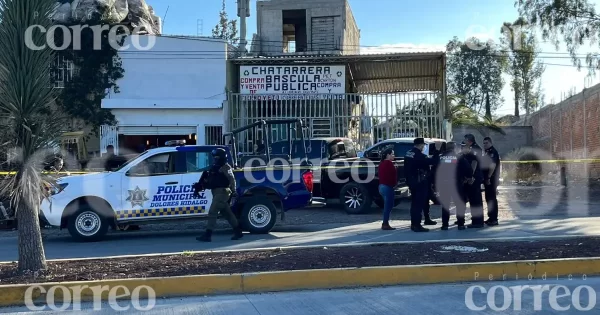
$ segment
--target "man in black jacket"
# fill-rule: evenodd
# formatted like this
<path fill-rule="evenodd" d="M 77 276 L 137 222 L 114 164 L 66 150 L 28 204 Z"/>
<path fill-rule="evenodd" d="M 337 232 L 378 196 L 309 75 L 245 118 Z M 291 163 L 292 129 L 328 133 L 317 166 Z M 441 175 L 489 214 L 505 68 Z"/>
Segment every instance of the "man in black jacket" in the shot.
<path fill-rule="evenodd" d="M 497 189 L 499 183 L 500 171 L 500 157 L 498 152 L 494 147 L 490 137 L 484 137 L 483 144 L 484 148 L 483 163 L 484 169 L 483 169 L 485 193 L 485 197 L 488 211 L 488 220 L 484 222 L 489 226 L 493 226 L 498 225 L 498 212 Z"/>
<path fill-rule="evenodd" d="M 472 228 L 480 228 L 484 227 L 483 201 L 482 197 L 481 188 L 483 181 L 483 175 L 481 170 L 482 150 L 480 146 L 475 141 L 475 137 L 471 134 L 467 134 L 465 137 L 465 143 L 470 149 L 470 153 L 465 155 L 471 166 L 472 172 L 466 186 L 467 194 L 467 198 L 470 206 L 472 223 L 467 227 Z"/>
<path fill-rule="evenodd" d="M 415 232 L 427 232 L 430 230 L 425 228 L 421 225 L 421 214 L 424 210 L 427 202 L 429 204 L 429 197 L 431 186 L 429 179 L 429 174 L 431 166 L 433 165 L 435 161 L 427 156 L 422 152 L 424 148 L 425 143 L 423 138 L 416 138 L 414 141 L 414 147 L 405 154 L 405 168 L 406 178 L 411 194 L 411 208 L 410 212 L 411 216 L 411 230 Z"/>

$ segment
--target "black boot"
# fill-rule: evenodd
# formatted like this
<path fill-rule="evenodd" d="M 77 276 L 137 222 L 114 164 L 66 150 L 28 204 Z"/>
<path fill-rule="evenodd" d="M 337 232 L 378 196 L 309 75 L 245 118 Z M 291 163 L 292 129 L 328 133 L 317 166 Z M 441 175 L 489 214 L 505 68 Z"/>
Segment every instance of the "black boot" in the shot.
<path fill-rule="evenodd" d="M 232 238 L 230 239 L 234 240 L 238 240 L 242 238 L 243 237 L 243 233 L 241 228 L 238 227 L 234 229 L 234 234 Z"/>
<path fill-rule="evenodd" d="M 211 242 L 212 230 L 206 230 L 206 231 L 203 235 L 196 238 L 196 240 L 204 242 Z"/>
<path fill-rule="evenodd" d="M 413 225 L 412 227 L 411 225 L 411 230 L 415 232 L 429 232 L 429 229 L 422 227 L 424 226 L 418 225 Z"/>
<path fill-rule="evenodd" d="M 424 225 L 435 225 L 438 223 L 430 218 L 426 218 L 424 221 Z"/>

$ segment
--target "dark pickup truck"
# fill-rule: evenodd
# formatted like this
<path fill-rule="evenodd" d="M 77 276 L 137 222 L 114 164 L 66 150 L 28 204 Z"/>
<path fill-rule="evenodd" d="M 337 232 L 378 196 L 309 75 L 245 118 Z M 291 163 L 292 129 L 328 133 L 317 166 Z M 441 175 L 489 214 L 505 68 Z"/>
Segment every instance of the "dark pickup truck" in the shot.
<path fill-rule="evenodd" d="M 326 137 L 328 138 L 313 138 L 302 143 L 294 140 L 291 152 L 294 159 L 300 159 L 304 148 L 306 148 L 308 158 L 312 165 L 314 174 L 313 200 L 326 202 L 332 200 L 338 200 L 346 212 L 350 214 L 358 214 L 367 212 L 373 203 L 383 208 L 383 201 L 378 191 L 379 182 L 378 177 L 378 166 L 380 162 L 357 156 L 354 142 L 350 139 L 344 138 Z M 397 168 L 399 181 L 395 191 L 396 195 L 395 205 L 399 204 L 402 199 L 408 196 L 408 190 L 403 175 L 404 161 L 400 160 L 394 162 Z M 289 143 L 284 141 L 271 143 L 270 149 L 272 153 L 290 152 Z"/>

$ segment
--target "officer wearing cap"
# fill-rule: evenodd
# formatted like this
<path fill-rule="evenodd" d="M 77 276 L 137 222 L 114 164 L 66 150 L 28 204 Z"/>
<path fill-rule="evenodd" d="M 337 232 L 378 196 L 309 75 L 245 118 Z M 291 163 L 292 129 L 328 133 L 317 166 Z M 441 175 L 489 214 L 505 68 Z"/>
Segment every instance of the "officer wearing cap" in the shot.
<path fill-rule="evenodd" d="M 470 167 L 467 160 L 457 153 L 455 149 L 455 142 L 448 142 L 446 145 L 446 151 L 440 156 L 436 179 L 436 186 L 439 187 L 439 198 L 442 205 L 442 230 L 448 230 L 449 226 L 450 212 L 449 210 L 451 202 L 454 202 L 458 219 L 459 229 L 464 229 L 465 211 L 466 213 L 465 194 L 464 185 L 470 173 Z"/>
<path fill-rule="evenodd" d="M 242 238 L 243 234 L 238 222 L 234 214 L 231 209 L 230 204 L 231 199 L 237 197 L 236 187 L 236 183 L 232 168 L 227 162 L 227 154 L 225 150 L 221 148 L 216 148 L 212 153 L 214 163 L 210 170 L 204 172 L 199 182 L 194 187 L 194 195 L 198 196 L 199 190 L 210 189 L 213 197 L 211 205 L 208 214 L 209 218 L 206 231 L 202 236 L 195 238 L 199 241 L 210 242 L 213 230 L 219 214 L 223 214 L 234 230 L 234 235 L 231 240 L 237 240 Z"/>
<path fill-rule="evenodd" d="M 427 232 L 430 230 L 425 228 L 421 225 L 421 212 L 425 210 L 426 203 L 429 203 L 429 195 L 431 187 L 429 181 L 429 174 L 431 166 L 436 162 L 427 156 L 422 152 L 425 146 L 424 138 L 416 138 L 414 141 L 414 147 L 405 154 L 405 170 L 406 178 L 411 194 L 411 207 L 410 211 L 411 217 L 411 230 L 415 232 Z"/>
<path fill-rule="evenodd" d="M 468 201 L 470 206 L 472 221 L 470 225 L 467 226 L 470 228 L 480 228 L 484 227 L 483 205 L 483 201 L 481 189 L 481 186 L 483 182 L 483 174 L 481 170 L 481 165 L 482 152 L 481 148 L 475 141 L 473 134 L 466 134 L 464 144 L 469 147 L 469 152 L 465 153 L 465 157 L 468 161 L 472 169 L 471 175 L 465 186 Z"/>

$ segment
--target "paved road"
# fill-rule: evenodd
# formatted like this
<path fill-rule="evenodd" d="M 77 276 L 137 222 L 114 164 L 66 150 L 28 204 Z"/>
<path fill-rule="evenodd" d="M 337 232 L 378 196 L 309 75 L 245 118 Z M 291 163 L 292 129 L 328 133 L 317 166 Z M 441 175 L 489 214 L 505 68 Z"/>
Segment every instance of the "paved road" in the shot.
<path fill-rule="evenodd" d="M 462 284 L 406 286 L 344 290 L 310 291 L 186 298 L 160 299 L 153 305 L 145 301 L 135 304 L 125 301 L 120 301 L 119 307 L 130 307 L 127 312 L 131 314 L 227 314 L 250 315 L 291 314 L 342 314 L 346 315 L 419 314 L 457 315 L 464 314 L 598 314 L 600 307 L 596 298 L 600 285 L 600 278 L 577 279 L 570 280 L 564 279 L 559 280 L 551 279 L 536 281 L 528 281 L 478 282 Z M 487 303 L 488 295 L 478 290 L 474 290 L 472 304 L 465 298 L 468 287 L 480 284 L 488 293 L 493 286 L 500 285 L 505 286 L 510 294 L 502 295 L 507 292 L 500 289 L 488 296 L 495 305 Z M 76 314 L 113 314 L 110 303 L 101 304 L 97 311 L 93 311 L 93 304 L 85 303 Z M 510 291 L 509 286 L 526 286 L 550 286 L 536 300 L 533 290 L 523 288 L 520 295 L 520 302 L 515 298 L 517 290 Z M 34 315 L 25 308 L 0 309 L 10 315 L 19 312 Z M 594 294 L 591 299 L 587 289 L 580 289 L 581 294 L 576 298 L 577 286 L 589 286 Z M 557 291 L 559 299 L 553 300 L 551 289 L 559 285 L 565 286 Z M 140 307 L 152 306 L 149 311 L 137 312 L 133 305 Z M 63 314 L 47 307 L 48 312 L 37 312 L 34 314 Z M 504 297 L 508 297 L 505 310 L 497 309 L 503 307 Z M 569 310 L 556 310 L 557 306 L 565 308 L 570 306 Z M 472 309 L 485 306 L 485 309 L 478 311 Z M 562 297 L 566 293 L 565 288 L 572 294 Z M 589 306 L 589 311 L 578 311 Z M 540 309 L 536 310 L 534 305 L 540 305 Z"/>
<path fill-rule="evenodd" d="M 177 252 L 195 250 L 240 249 L 308 245 L 326 245 L 348 243 L 486 238 L 551 236 L 570 235 L 600 235 L 600 204 L 581 191 L 572 191 L 567 198 L 561 197 L 560 191 L 553 187 L 548 187 L 543 189 L 522 187 L 518 189 L 502 188 L 500 197 L 501 225 L 476 231 L 469 230 L 461 231 L 454 229 L 447 231 L 439 231 L 439 225 L 430 233 L 414 233 L 409 230 L 408 204 L 403 204 L 393 210 L 391 223 L 400 229 L 395 231 L 383 231 L 379 230 L 381 219 L 380 209 L 373 208 L 373 212 L 365 215 L 348 215 L 337 209 L 310 209 L 294 210 L 289 213 L 285 224 L 277 226 L 270 235 L 247 235 L 240 241 L 229 241 L 229 231 L 220 232 L 215 235 L 212 243 L 200 243 L 195 240 L 195 235 L 201 231 L 204 223 L 197 221 L 184 224 L 156 225 L 142 226 L 142 231 L 111 233 L 105 241 L 91 244 L 73 242 L 66 231 L 45 230 L 45 250 L 48 259 L 76 258 Z M 9 261 L 17 259 L 17 233 L 13 232 L 0 232 L 0 261 Z M 439 206 L 432 206 L 432 213 L 439 218 L 440 212 Z"/>
<path fill-rule="evenodd" d="M 203 243 L 195 241 L 196 231 L 176 232 L 145 232 L 111 234 L 106 241 L 92 244 L 73 242 L 68 236 L 48 237 L 44 242 L 47 259 L 53 259 L 160 253 L 167 253 L 196 250 L 233 249 L 241 249 L 309 245 L 325 245 L 351 243 L 456 239 L 483 239 L 487 238 L 552 236 L 569 235 L 600 235 L 600 218 L 575 218 L 558 221 L 549 219 L 504 221 L 501 225 L 478 230 L 469 230 L 459 231 L 455 228 L 443 232 L 438 228 L 428 233 L 414 233 L 409 230 L 409 222 L 391 222 L 400 228 L 395 231 L 381 231 L 379 222 L 341 226 L 337 225 L 319 225 L 280 227 L 269 235 L 246 235 L 242 240 L 233 242 L 229 238 L 231 234 L 225 231 L 215 234 L 212 243 Z M 17 238 L 5 238 L 0 244 L 0 261 L 8 261 L 17 259 Z"/>

